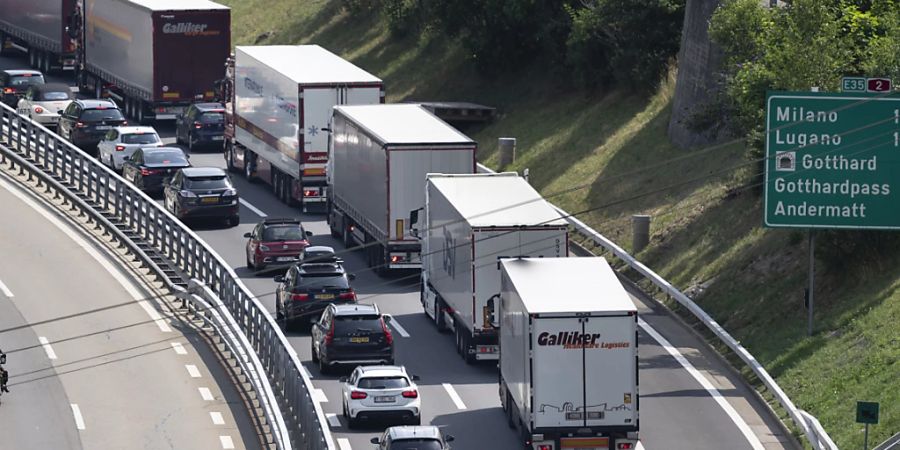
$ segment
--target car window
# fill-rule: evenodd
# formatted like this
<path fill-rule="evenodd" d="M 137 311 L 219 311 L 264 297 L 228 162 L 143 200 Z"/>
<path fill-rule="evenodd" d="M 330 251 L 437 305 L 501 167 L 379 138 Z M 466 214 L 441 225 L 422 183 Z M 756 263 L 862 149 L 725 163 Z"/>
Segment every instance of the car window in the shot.
<path fill-rule="evenodd" d="M 231 187 L 231 181 L 225 176 L 212 176 L 208 177 L 185 177 L 185 189 L 218 189 Z"/>
<path fill-rule="evenodd" d="M 405 377 L 397 376 L 393 376 L 391 377 L 368 377 L 362 378 L 357 382 L 357 387 L 365 389 L 392 389 L 409 387 L 409 382 Z"/>
<path fill-rule="evenodd" d="M 346 334 L 360 332 L 379 332 L 383 331 L 381 320 L 378 315 L 355 315 L 351 316 L 337 316 L 335 323 L 335 334 Z"/>
<path fill-rule="evenodd" d="M 303 229 L 296 226 L 268 226 L 263 232 L 263 241 L 274 241 L 297 240 L 304 240 L 306 237 Z"/>
<path fill-rule="evenodd" d="M 128 144 L 152 144 L 160 142 L 159 138 L 156 134 L 148 133 L 133 133 L 129 134 L 122 134 L 122 142 Z"/>
<path fill-rule="evenodd" d="M 58 101 L 69 100 L 74 98 L 72 92 L 50 91 L 46 91 L 41 94 L 40 99 L 42 101 Z"/>
<path fill-rule="evenodd" d="M 77 107 L 77 103 L 71 103 L 66 109 L 64 113 L 67 116 L 75 116 Z"/>
<path fill-rule="evenodd" d="M 429 439 L 418 438 L 414 439 L 393 440 L 389 448 L 391 450 L 442 450 L 443 448 L 439 440 Z"/>
<path fill-rule="evenodd" d="M 108 141 L 112 141 L 116 139 L 117 135 L 117 131 L 115 130 L 111 130 L 104 136 L 104 140 Z"/>
<path fill-rule="evenodd" d="M 163 151 L 159 151 L 145 152 L 143 160 L 144 164 L 187 164 L 187 160 L 183 152 L 176 150 L 165 150 Z"/>
<path fill-rule="evenodd" d="M 44 80 L 42 75 L 34 74 L 23 74 L 21 75 L 12 75 L 9 82 L 9 85 L 14 86 L 21 86 L 39 84 L 44 84 Z"/>
<path fill-rule="evenodd" d="M 92 121 L 115 120 L 124 120 L 124 117 L 119 109 L 107 108 L 105 109 L 88 109 L 83 111 L 80 117 L 80 121 Z"/>
<path fill-rule="evenodd" d="M 343 289 L 349 289 L 349 283 L 346 277 L 342 275 L 330 275 L 303 275 L 299 280 L 299 285 L 305 288 L 312 289 L 330 288 Z"/>
<path fill-rule="evenodd" d="M 224 122 L 224 113 L 220 112 L 205 112 L 200 115 L 199 119 L 200 123 L 209 124 L 218 124 Z"/>

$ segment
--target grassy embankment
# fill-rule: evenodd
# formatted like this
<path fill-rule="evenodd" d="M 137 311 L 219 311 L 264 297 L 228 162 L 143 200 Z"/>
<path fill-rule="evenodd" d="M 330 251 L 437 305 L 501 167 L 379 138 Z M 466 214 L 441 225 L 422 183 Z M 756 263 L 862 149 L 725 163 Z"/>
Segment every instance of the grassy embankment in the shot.
<path fill-rule="evenodd" d="M 878 443 L 900 428 L 900 295 L 897 291 L 900 259 L 884 261 L 848 274 L 820 272 L 816 297 L 818 334 L 807 339 L 802 296 L 806 278 L 806 246 L 804 233 L 761 229 L 761 200 L 752 190 L 740 188 L 755 165 L 746 163 L 740 143 L 691 152 L 674 149 L 665 136 L 674 84 L 671 77 L 649 98 L 619 92 L 587 93 L 570 90 L 541 68 L 529 67 L 495 80 L 485 80 L 466 64 L 462 48 L 441 38 L 390 40 L 380 19 L 351 17 L 339 10 L 339 1 L 253 0 L 227 0 L 233 9 L 233 31 L 235 44 L 316 43 L 344 56 L 387 81 L 388 102 L 412 100 L 447 100 L 472 101 L 497 107 L 501 114 L 494 123 L 465 131 L 480 143 L 480 161 L 496 167 L 496 139 L 504 135 L 518 138 L 518 160 L 509 170 L 530 168 L 532 181 L 550 200 L 572 213 L 586 211 L 579 217 L 626 248 L 630 248 L 630 215 L 652 214 L 652 245 L 637 256 L 680 288 L 703 286 L 696 300 L 759 359 L 798 405 L 818 417 L 841 448 L 860 448 L 863 428 L 854 423 L 855 400 L 881 401 L 881 424 L 871 429 L 870 443 Z"/>

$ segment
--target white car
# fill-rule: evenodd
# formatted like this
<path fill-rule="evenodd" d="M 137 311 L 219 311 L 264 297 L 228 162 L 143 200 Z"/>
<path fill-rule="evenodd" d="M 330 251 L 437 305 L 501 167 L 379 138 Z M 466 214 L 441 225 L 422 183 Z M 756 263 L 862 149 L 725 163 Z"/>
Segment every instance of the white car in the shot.
<path fill-rule="evenodd" d="M 421 424 L 421 403 L 417 386 L 418 377 L 409 375 L 404 366 L 358 366 L 349 377 L 341 377 L 342 391 L 343 413 L 350 428 L 354 428 L 362 419 L 399 419 L 414 425 Z"/>
<path fill-rule="evenodd" d="M 49 83 L 47 84 L 36 84 L 29 86 L 23 97 L 17 102 L 17 112 L 48 128 L 55 128 L 60 116 L 59 112 L 65 109 L 76 98 L 68 85 L 60 83 Z"/>
<path fill-rule="evenodd" d="M 151 127 L 143 126 L 123 126 L 121 127 L 115 127 L 106 133 L 98 145 L 98 158 L 102 163 L 115 170 L 121 170 L 126 156 L 130 158 L 137 149 L 147 147 L 162 147 L 163 143 L 155 129 Z"/>

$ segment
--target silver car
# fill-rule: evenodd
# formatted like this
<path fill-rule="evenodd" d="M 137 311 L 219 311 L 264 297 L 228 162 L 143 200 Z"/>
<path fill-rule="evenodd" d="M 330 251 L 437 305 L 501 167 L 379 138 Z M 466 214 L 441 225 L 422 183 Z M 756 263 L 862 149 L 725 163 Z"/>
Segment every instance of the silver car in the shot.
<path fill-rule="evenodd" d="M 97 158 L 104 164 L 115 170 L 121 170 L 126 157 L 131 157 L 136 150 L 147 147 L 162 147 L 163 143 L 158 134 L 152 127 L 142 126 L 124 126 L 120 127 L 116 127 L 107 132 L 98 145 L 98 154 Z"/>
<path fill-rule="evenodd" d="M 409 375 L 404 366 L 358 366 L 349 377 L 341 377 L 342 387 L 343 414 L 350 428 L 354 428 L 361 419 L 381 419 L 398 420 L 417 425 L 421 423 L 421 404 L 418 387 L 415 383 L 419 377 Z"/>
<path fill-rule="evenodd" d="M 395 426 L 387 429 L 383 434 L 381 438 L 377 437 L 371 439 L 371 443 L 376 444 L 376 449 L 381 450 L 450 450 L 449 442 L 454 440 L 453 435 L 445 435 L 437 426 Z"/>

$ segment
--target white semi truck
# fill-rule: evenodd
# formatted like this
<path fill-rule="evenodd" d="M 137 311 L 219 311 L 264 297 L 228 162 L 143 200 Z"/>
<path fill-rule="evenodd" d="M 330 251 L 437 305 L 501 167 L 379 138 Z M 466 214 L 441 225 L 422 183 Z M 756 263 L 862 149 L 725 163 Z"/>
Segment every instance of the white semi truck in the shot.
<path fill-rule="evenodd" d="M 384 86 L 381 80 L 340 57 L 317 45 L 237 46 L 227 69 L 226 119 L 224 155 L 228 169 L 242 172 L 249 180 L 260 180 L 270 185 L 276 197 L 288 204 L 298 204 L 305 210 L 325 208 L 328 132 L 333 106 L 339 105 L 378 104 L 384 101 Z"/>
<path fill-rule="evenodd" d="M 499 259 L 513 257 L 563 257 L 568 255 L 568 238 L 567 223 L 536 190 L 514 172 L 491 174 L 428 174 L 425 191 L 424 223 L 420 228 L 423 255 L 421 300 L 426 314 L 434 321 L 440 330 L 449 329 L 455 334 L 458 353 L 468 362 L 499 359 L 498 330 L 492 319 L 500 290 Z"/>
<path fill-rule="evenodd" d="M 356 243 L 365 247 L 369 266 L 380 273 L 396 269 L 417 269 L 421 267 L 419 240 L 410 233 L 408 221 L 411 211 L 423 208 L 425 201 L 425 181 L 427 173 L 474 173 L 476 169 L 476 143 L 417 104 L 387 104 L 360 106 L 336 106 L 333 111 L 331 153 L 328 167 L 329 223 L 333 237 L 340 237 L 349 249 Z"/>
<path fill-rule="evenodd" d="M 503 409 L 523 440 L 524 448 L 536 450 L 564 450 L 571 449 L 618 450 L 635 449 L 638 442 L 639 420 L 637 314 L 635 306 L 606 260 L 599 257 L 582 258 L 506 259 L 501 261 L 500 339 L 501 345 L 499 393 Z"/>

